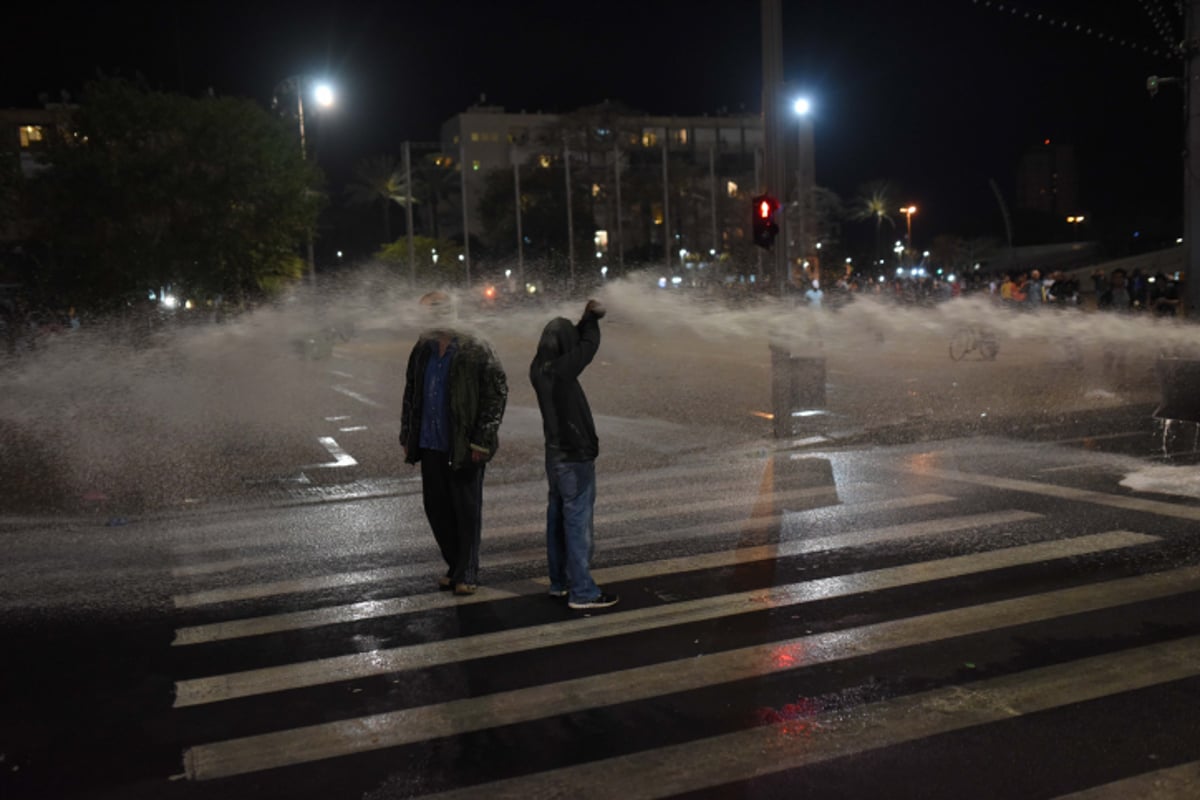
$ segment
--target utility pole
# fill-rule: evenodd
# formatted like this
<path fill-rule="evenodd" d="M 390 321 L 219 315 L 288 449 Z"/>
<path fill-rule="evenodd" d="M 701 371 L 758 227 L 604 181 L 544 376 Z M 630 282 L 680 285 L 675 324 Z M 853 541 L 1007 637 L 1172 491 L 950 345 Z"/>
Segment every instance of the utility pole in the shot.
<path fill-rule="evenodd" d="M 295 81 L 296 88 L 298 121 L 302 159 L 307 161 L 307 152 L 304 113 L 303 94 L 303 78 L 297 77 Z M 315 289 L 316 283 L 313 231 L 310 225 L 306 232 L 306 241 L 308 276 L 310 285 Z"/>
<path fill-rule="evenodd" d="M 765 192 L 778 200 L 786 201 L 786 167 L 784 155 L 784 130 L 782 108 L 782 21 L 781 0 L 762 0 L 763 113 L 764 129 Z M 774 251 L 775 281 L 780 296 L 787 294 L 789 277 L 787 213 L 777 214 L 776 222 L 779 228 Z"/>
<path fill-rule="evenodd" d="M 411 156 L 411 145 L 410 141 L 405 141 L 404 146 L 405 189 L 406 195 L 405 205 L 406 211 L 406 225 L 408 252 L 408 259 L 410 267 L 410 285 L 415 289 L 416 283 L 415 254 L 413 224 L 413 215 L 412 208 L 413 202 Z"/>
<path fill-rule="evenodd" d="M 717 219 L 717 185 L 715 169 L 715 145 L 711 145 L 709 152 L 710 193 L 711 203 L 711 219 L 712 251 L 711 255 L 715 258 L 719 250 Z"/>
<path fill-rule="evenodd" d="M 616 190 L 615 194 L 616 210 L 616 244 L 619 272 L 623 275 L 623 234 L 621 188 L 621 152 L 618 145 L 614 145 L 613 151 L 614 157 L 615 183 Z"/>
<path fill-rule="evenodd" d="M 510 156 L 513 166 L 516 224 L 518 263 L 518 275 L 522 293 L 525 289 L 523 247 L 522 214 L 519 161 L 516 155 L 516 147 L 514 143 L 510 148 Z"/>
<path fill-rule="evenodd" d="M 669 184 L 668 149 L 665 134 L 662 146 L 663 203 L 663 212 L 665 267 L 667 273 L 671 272 L 671 252 L 673 244 L 673 238 L 671 234 L 670 215 L 670 195 Z"/>
<path fill-rule="evenodd" d="M 461 193 L 463 224 L 463 239 L 466 287 L 469 289 L 471 284 L 469 235 L 469 224 L 467 182 L 467 162 L 465 156 L 465 142 L 460 142 L 460 161 Z"/>
<path fill-rule="evenodd" d="M 1184 223 L 1185 271 L 1183 277 L 1184 313 L 1191 317 L 1200 318 L 1200 230 L 1200 159 L 1200 126 L 1193 118 L 1193 113 L 1200 109 L 1200 59 L 1195 39 L 1200 33 L 1200 0 L 1189 0 L 1185 12 L 1184 62 L 1185 96 L 1184 116 L 1185 120 L 1184 195 L 1185 218 Z"/>
<path fill-rule="evenodd" d="M 570 158 L 570 150 L 564 132 L 564 147 L 563 152 L 566 189 L 566 200 L 568 231 L 568 255 L 570 275 L 569 291 L 573 292 L 576 284 L 575 273 L 574 233 L 573 216 L 573 209 L 571 185 Z"/>

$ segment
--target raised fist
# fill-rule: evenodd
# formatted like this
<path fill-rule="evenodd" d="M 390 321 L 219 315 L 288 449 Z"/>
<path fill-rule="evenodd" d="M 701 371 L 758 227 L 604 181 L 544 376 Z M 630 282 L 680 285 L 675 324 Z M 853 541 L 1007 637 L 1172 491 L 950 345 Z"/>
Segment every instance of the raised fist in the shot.
<path fill-rule="evenodd" d="M 585 306 L 584 315 L 591 314 L 597 319 L 600 319 L 604 317 L 606 313 L 606 308 L 601 302 L 595 299 L 590 299 Z"/>

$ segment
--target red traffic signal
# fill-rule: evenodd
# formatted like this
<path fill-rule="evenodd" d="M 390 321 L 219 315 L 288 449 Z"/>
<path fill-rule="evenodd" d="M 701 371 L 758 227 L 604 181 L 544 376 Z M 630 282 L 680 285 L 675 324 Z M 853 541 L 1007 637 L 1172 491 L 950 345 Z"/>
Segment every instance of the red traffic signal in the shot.
<path fill-rule="evenodd" d="M 770 248 L 779 230 L 778 226 L 775 221 L 775 215 L 780 206 L 780 202 L 766 193 L 753 198 L 753 237 L 756 244 L 765 248 Z"/>

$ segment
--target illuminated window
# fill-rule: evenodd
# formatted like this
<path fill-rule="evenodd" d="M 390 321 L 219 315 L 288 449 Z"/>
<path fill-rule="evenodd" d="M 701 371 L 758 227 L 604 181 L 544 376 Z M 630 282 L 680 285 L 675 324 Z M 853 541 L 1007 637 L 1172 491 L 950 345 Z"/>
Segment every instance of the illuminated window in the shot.
<path fill-rule="evenodd" d="M 643 129 L 641 142 L 643 147 L 655 147 L 658 143 L 658 135 L 655 129 Z"/>
<path fill-rule="evenodd" d="M 593 183 L 591 191 L 593 197 L 597 197 L 601 192 L 601 188 L 599 184 Z"/>
<path fill-rule="evenodd" d="M 726 190 L 727 188 L 727 195 L 730 197 L 736 197 L 738 192 L 738 184 L 731 180 L 727 182 Z"/>
<path fill-rule="evenodd" d="M 453 138 L 453 143 L 455 144 L 459 144 L 460 142 L 460 137 L 456 134 Z"/>
<path fill-rule="evenodd" d="M 655 203 L 653 207 L 652 212 L 654 225 L 664 225 L 664 209 L 662 204 Z"/>
<path fill-rule="evenodd" d="M 688 141 L 688 133 L 687 129 L 678 129 L 673 132 L 672 140 L 677 144 L 686 145 Z"/>
<path fill-rule="evenodd" d="M 594 240 L 595 248 L 599 251 L 603 251 L 607 249 L 609 241 L 608 233 L 607 230 L 597 230 L 594 235 Z"/>
<path fill-rule="evenodd" d="M 44 133 L 42 126 L 27 125 L 19 127 L 20 141 L 20 145 L 22 149 L 27 149 L 34 143 L 39 143 L 43 141 Z"/>
<path fill-rule="evenodd" d="M 476 171 L 480 170 L 480 161 L 478 160 L 473 160 L 472 163 L 472 168 L 475 172 Z"/>
<path fill-rule="evenodd" d="M 551 165 L 551 156 L 544 154 L 540 155 L 538 160 L 539 164 L 542 168 L 549 168 Z"/>

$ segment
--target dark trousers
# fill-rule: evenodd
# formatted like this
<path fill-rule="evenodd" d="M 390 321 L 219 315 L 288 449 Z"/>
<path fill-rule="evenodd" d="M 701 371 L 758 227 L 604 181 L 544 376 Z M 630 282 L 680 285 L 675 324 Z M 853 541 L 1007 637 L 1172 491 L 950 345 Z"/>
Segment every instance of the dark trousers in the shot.
<path fill-rule="evenodd" d="M 426 450 L 422 453 L 421 468 L 424 509 L 436 541 L 448 566 L 446 575 L 455 583 L 477 584 L 478 580 L 478 567 L 481 533 L 482 489 L 485 468 L 483 464 L 474 464 L 458 469 L 451 469 L 446 453 Z"/>

